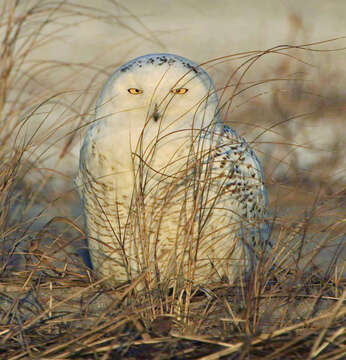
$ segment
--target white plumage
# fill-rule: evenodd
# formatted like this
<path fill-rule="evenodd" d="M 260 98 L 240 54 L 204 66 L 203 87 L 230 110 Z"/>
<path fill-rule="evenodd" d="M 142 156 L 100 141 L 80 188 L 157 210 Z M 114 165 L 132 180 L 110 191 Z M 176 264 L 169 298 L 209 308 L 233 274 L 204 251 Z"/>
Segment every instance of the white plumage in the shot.
<path fill-rule="evenodd" d="M 267 195 L 263 182 L 263 173 L 256 155 L 246 142 L 231 129 L 221 122 L 218 112 L 218 98 L 212 82 L 206 72 L 190 60 L 172 54 L 150 54 L 133 60 L 122 66 L 108 79 L 97 101 L 95 122 L 89 128 L 80 153 L 80 170 L 76 181 L 80 192 L 88 237 L 89 250 L 94 270 L 101 277 L 107 277 L 108 283 L 115 284 L 134 279 L 141 275 L 147 286 L 151 288 L 158 284 L 172 286 L 176 280 L 180 284 L 188 281 L 196 285 L 205 285 L 222 280 L 233 284 L 242 272 L 246 273 L 251 269 L 255 258 L 254 253 L 268 237 L 268 228 L 264 220 L 267 206 Z"/>

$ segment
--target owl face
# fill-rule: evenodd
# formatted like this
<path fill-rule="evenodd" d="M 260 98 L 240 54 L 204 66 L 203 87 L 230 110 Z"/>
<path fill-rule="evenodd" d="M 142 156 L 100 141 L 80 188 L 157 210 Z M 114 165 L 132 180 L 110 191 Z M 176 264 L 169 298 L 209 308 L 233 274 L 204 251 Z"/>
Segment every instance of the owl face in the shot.
<path fill-rule="evenodd" d="M 96 113 L 97 117 L 107 119 L 108 123 L 114 123 L 118 130 L 122 128 L 143 129 L 147 127 L 151 131 L 158 127 L 163 131 L 177 131 L 188 128 L 206 128 L 215 117 L 218 99 L 212 82 L 205 71 L 189 60 L 171 54 L 153 54 L 137 58 L 122 66 L 111 76 L 101 93 L 97 104 Z"/>
<path fill-rule="evenodd" d="M 153 54 L 137 58 L 122 66 L 111 76 L 105 85 L 97 101 L 95 121 L 89 132 L 90 140 L 94 140 L 102 153 L 107 153 L 109 158 L 118 164 L 118 168 L 125 169 L 130 168 L 130 159 L 135 153 L 140 158 L 150 163 L 152 167 L 167 167 L 167 163 L 176 163 L 178 158 L 183 165 L 189 146 L 196 141 L 202 130 L 207 128 L 218 121 L 217 111 L 218 99 L 213 83 L 205 71 L 189 60 L 171 54 Z M 118 146 L 115 153 L 114 148 L 118 143 L 123 145 Z M 152 153 L 159 154 L 153 158 Z"/>

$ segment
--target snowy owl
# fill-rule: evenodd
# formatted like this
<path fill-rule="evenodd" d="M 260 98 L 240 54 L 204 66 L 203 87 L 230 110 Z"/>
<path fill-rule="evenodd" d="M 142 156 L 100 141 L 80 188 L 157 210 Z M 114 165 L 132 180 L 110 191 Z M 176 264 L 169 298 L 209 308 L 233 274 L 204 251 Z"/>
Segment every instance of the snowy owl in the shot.
<path fill-rule="evenodd" d="M 267 197 L 261 166 L 255 154 L 246 141 L 233 130 L 222 123 L 218 105 L 218 96 L 210 77 L 200 66 L 185 58 L 170 54 L 149 54 L 135 59 L 123 65 L 110 76 L 98 98 L 94 120 L 88 131 L 81 148 L 79 173 L 76 180 L 80 194 L 87 232 L 89 251 L 94 271 L 109 284 L 114 285 L 136 279 L 148 288 L 163 284 L 169 286 L 188 282 L 196 286 L 225 281 L 230 284 L 251 270 L 259 250 L 268 237 L 268 227 L 264 219 L 267 207 Z"/>

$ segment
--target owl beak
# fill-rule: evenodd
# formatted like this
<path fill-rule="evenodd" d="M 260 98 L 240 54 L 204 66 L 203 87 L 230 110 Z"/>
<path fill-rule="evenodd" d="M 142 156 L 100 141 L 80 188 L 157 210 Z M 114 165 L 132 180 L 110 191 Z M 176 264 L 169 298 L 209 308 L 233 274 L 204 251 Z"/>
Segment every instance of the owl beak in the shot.
<path fill-rule="evenodd" d="M 152 117 L 156 123 L 158 121 L 161 115 L 158 108 L 157 104 L 155 104 L 154 110 L 152 116 Z"/>

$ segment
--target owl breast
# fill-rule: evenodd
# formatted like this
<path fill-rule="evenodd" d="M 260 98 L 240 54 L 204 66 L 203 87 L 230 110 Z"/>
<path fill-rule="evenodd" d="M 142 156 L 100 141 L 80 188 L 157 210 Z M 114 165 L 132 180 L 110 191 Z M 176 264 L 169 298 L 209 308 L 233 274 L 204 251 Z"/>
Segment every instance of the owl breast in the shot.
<path fill-rule="evenodd" d="M 240 276 L 249 270 L 251 258 L 247 238 L 244 234 L 250 223 L 253 228 L 260 214 L 252 205 L 256 206 L 262 183 L 260 175 L 245 158 L 244 143 L 238 139 L 219 137 L 212 141 L 209 134 L 193 142 L 187 140 L 184 146 L 175 147 L 173 143 L 169 143 L 163 148 L 167 154 L 176 154 L 168 161 L 165 154 L 166 164 L 155 163 L 155 155 L 151 159 L 135 154 L 128 161 L 127 167 L 117 168 L 114 156 L 106 158 L 104 148 L 100 153 L 96 144 L 91 144 L 88 164 L 81 163 L 82 197 L 86 214 L 86 223 L 89 239 L 89 248 L 94 269 L 100 277 L 107 277 L 107 282 L 114 285 L 135 279 L 142 275 L 151 288 L 162 282 L 171 287 L 175 281 L 184 282 L 188 281 L 199 285 L 215 283 L 222 281 L 232 283 Z M 161 160 L 163 154 L 158 154 Z"/>

